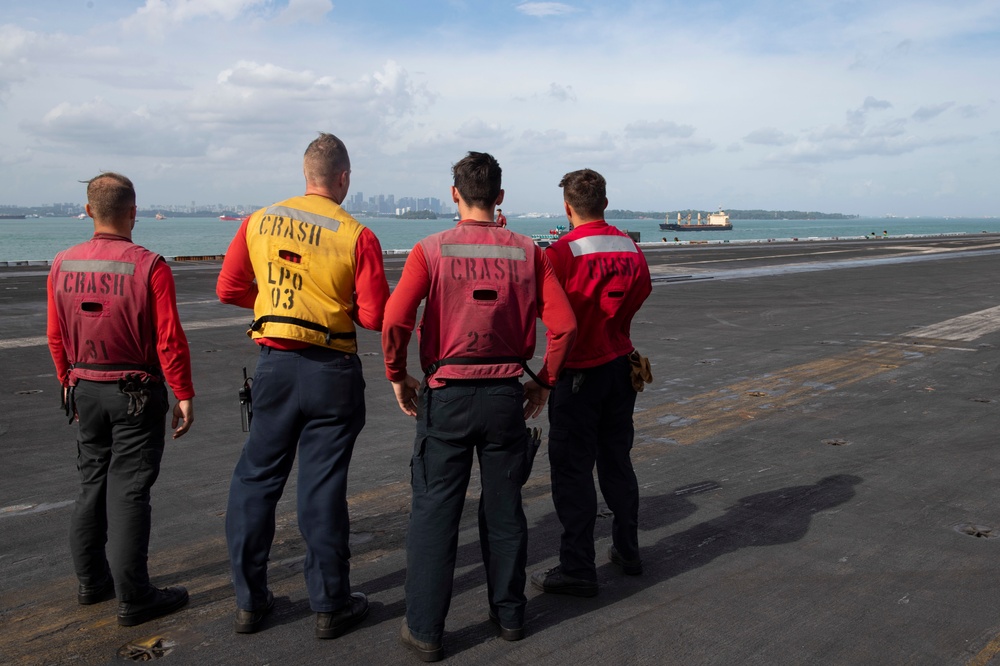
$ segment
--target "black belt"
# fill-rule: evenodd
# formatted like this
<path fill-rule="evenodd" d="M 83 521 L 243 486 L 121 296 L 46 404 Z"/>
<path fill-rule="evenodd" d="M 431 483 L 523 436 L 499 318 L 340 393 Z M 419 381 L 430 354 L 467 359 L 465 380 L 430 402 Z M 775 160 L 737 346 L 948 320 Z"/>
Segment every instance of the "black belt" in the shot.
<path fill-rule="evenodd" d="M 253 321 L 250 326 L 250 331 L 259 331 L 261 327 L 264 323 L 278 323 L 295 325 L 300 327 L 319 332 L 325 335 L 326 344 L 328 344 L 334 339 L 356 339 L 357 335 L 355 331 L 347 332 L 335 332 L 320 324 L 299 318 L 276 315 L 265 315 Z"/>

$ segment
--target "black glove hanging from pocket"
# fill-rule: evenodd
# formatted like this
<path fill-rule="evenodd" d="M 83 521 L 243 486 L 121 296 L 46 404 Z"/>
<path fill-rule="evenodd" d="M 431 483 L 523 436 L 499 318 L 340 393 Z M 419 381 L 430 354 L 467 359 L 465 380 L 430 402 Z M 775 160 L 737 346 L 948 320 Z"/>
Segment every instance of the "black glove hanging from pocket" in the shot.
<path fill-rule="evenodd" d="M 541 429 L 537 427 L 532 428 L 526 428 L 527 442 L 525 453 L 524 467 L 522 485 L 525 483 L 530 475 L 534 459 L 540 447 L 541 441 Z"/>
<path fill-rule="evenodd" d="M 129 374 L 118 380 L 118 387 L 121 392 L 129 397 L 129 402 L 127 410 L 127 415 L 132 416 L 137 416 L 141 414 L 150 396 L 149 384 L 149 380 L 143 380 L 137 375 L 133 374 Z"/>

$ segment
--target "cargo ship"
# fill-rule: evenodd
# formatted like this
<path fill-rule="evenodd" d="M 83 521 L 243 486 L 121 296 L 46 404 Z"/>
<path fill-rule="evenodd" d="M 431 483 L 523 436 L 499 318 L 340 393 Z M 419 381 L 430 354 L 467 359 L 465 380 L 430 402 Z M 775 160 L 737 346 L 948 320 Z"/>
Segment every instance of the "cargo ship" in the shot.
<path fill-rule="evenodd" d="M 724 211 L 720 210 L 719 212 L 706 215 L 703 222 L 701 213 L 697 213 L 697 220 L 692 222 L 690 211 L 685 221 L 682 221 L 680 212 L 677 215 L 677 223 L 664 222 L 659 225 L 660 229 L 666 231 L 725 231 L 732 230 L 733 227 L 729 220 L 729 216 Z"/>

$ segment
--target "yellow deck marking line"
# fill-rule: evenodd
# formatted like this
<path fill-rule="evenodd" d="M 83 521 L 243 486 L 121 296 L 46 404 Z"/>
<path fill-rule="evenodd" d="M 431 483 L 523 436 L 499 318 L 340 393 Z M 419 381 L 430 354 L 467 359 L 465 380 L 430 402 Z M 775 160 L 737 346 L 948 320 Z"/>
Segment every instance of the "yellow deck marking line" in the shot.
<path fill-rule="evenodd" d="M 946 350 L 971 350 L 946 346 L 937 342 L 956 341 L 970 342 L 989 333 L 1000 331 L 1000 305 L 907 332 L 905 338 L 922 338 L 922 343 L 907 344 L 907 340 L 869 342 L 867 346 L 838 355 L 780 370 L 733 384 L 679 401 L 657 406 L 636 414 L 634 420 L 636 431 L 647 438 L 669 438 L 681 444 L 690 444 L 739 426 L 747 422 L 802 403 L 815 398 L 828 390 L 838 389 L 897 368 L 915 359 L 905 351 L 918 347 L 922 357 Z"/>
<path fill-rule="evenodd" d="M 847 353 L 802 364 L 739 382 L 677 402 L 661 405 L 635 414 L 635 427 L 644 437 L 672 439 L 681 444 L 691 444 L 760 418 L 816 398 L 820 395 L 898 368 L 908 362 L 904 349 L 886 346 L 870 346 Z M 922 355 L 934 354 L 934 349 L 923 349 Z"/>
<path fill-rule="evenodd" d="M 929 338 L 920 344 L 921 356 L 906 354 L 907 345 L 872 344 L 838 355 L 774 371 L 677 402 L 659 405 L 635 415 L 636 430 L 643 438 L 668 437 L 682 444 L 694 443 L 815 398 L 828 391 L 836 390 L 896 369 L 914 360 L 945 350 Z M 175 570 L 183 572 L 189 588 L 202 599 L 198 621 L 215 620 L 231 613 L 231 587 L 225 567 L 224 542 L 220 537 L 206 542 L 191 543 L 159 551 L 156 555 L 161 576 Z M 24 644 L 46 638 L 64 629 L 64 600 L 53 590 L 65 580 L 47 582 L 39 596 L 9 615 L 8 625 Z M 349 498 L 354 525 L 388 512 L 397 512 L 408 503 L 409 482 L 400 480 L 353 494 Z M 277 525 L 274 555 L 283 554 L 283 539 L 297 539 L 297 532 L 290 523 Z M 104 641 L 111 621 L 103 617 L 83 625 L 106 630 L 84 633 L 90 638 L 82 644 Z M 982 314 L 995 327 L 1000 327 L 1000 319 L 986 315 L 991 309 L 934 325 L 950 330 L 967 330 L 960 320 Z M 1000 651 L 1000 637 L 996 637 L 970 664 L 985 664 Z M 209 554 L 219 558 L 217 571 L 193 573 L 190 568 Z M 206 328 L 246 323 L 246 317 L 189 324 L 184 328 Z M 662 455 L 662 448 L 645 443 L 633 450 L 633 460 Z M 273 583 L 300 576 L 294 569 L 275 567 L 271 574 Z M 549 482 L 543 475 L 535 475 L 525 488 L 544 486 Z M 359 554 L 358 561 L 376 559 L 388 554 L 380 550 L 375 553 Z M 400 525 L 406 520 L 401 513 L 393 517 L 389 524 Z M 977 326 L 968 328 L 983 334 L 996 328 Z M 908 334 L 925 333 L 936 328 L 930 326 Z M 288 562 L 298 562 L 299 554 L 286 558 Z M 677 420 L 666 420 L 669 415 L 677 415 Z"/>
<path fill-rule="evenodd" d="M 945 346 L 937 344 L 923 344 L 914 342 L 896 341 L 882 341 L 862 340 L 863 343 L 874 345 L 892 345 L 901 347 L 923 349 L 927 348 L 931 349 L 957 351 L 970 352 L 978 351 L 974 348 L 962 347 Z"/>
<path fill-rule="evenodd" d="M 839 249 L 817 252 L 806 252 L 783 254 L 764 255 L 760 256 L 700 260 L 670 264 L 673 267 L 680 267 L 701 264 L 724 263 L 748 261 L 757 261 L 771 259 L 780 259 L 849 253 L 857 250 L 850 248 Z M 961 252 L 970 249 L 963 247 L 926 247 L 910 245 L 893 245 L 881 245 L 876 249 L 883 250 L 892 250 L 906 252 L 919 255 L 926 254 L 935 254 Z M 975 247 L 979 250 L 1000 247 L 1000 243 L 993 243 Z"/>
<path fill-rule="evenodd" d="M 997 636 L 989 643 L 974 657 L 968 662 L 968 666 L 984 666 L 990 662 L 997 654 L 1000 654 L 1000 636 Z"/>

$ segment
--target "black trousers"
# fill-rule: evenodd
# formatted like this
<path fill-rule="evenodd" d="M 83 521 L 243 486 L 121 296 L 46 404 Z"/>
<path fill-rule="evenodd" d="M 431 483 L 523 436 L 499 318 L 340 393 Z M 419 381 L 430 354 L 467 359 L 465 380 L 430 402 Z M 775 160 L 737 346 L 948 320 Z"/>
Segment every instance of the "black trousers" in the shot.
<path fill-rule="evenodd" d="M 526 450 L 529 444 L 523 416 L 523 388 L 517 379 L 454 382 L 445 387 L 421 391 L 416 436 L 411 464 L 412 508 L 407 536 L 406 617 L 411 634 L 421 641 L 440 642 L 451 598 L 460 522 L 474 454 L 478 455 L 482 488 L 479 506 L 479 530 L 481 551 L 486 571 L 489 606 L 506 627 L 521 627 L 524 619 L 527 545 L 527 526 L 521 503 L 521 488 L 525 479 Z"/>
<path fill-rule="evenodd" d="M 71 519 L 70 546 L 78 579 L 84 586 L 101 584 L 109 574 L 113 576 L 119 601 L 129 601 L 142 597 L 150 590 L 147 563 L 151 519 L 150 490 L 158 476 L 163 452 L 168 401 L 166 389 L 162 382 L 151 382 L 149 399 L 140 415 L 127 415 L 129 397 L 121 392 L 115 382 L 96 382 L 80 380 L 74 390 L 78 417 L 78 466 L 81 484 Z"/>
<path fill-rule="evenodd" d="M 634 436 L 633 414 L 636 396 L 631 384 L 629 358 L 623 356 L 597 367 L 581 370 L 565 370 L 549 396 L 549 451 L 553 501 L 563 529 L 560 544 L 560 566 L 567 575 L 596 582 L 594 535 L 597 510 L 597 499 L 593 479 L 595 464 L 602 495 L 613 515 L 612 538 L 614 546 L 626 560 L 638 559 L 638 485 L 630 457 Z M 578 385 L 578 392 L 573 392 L 574 380 Z"/>

